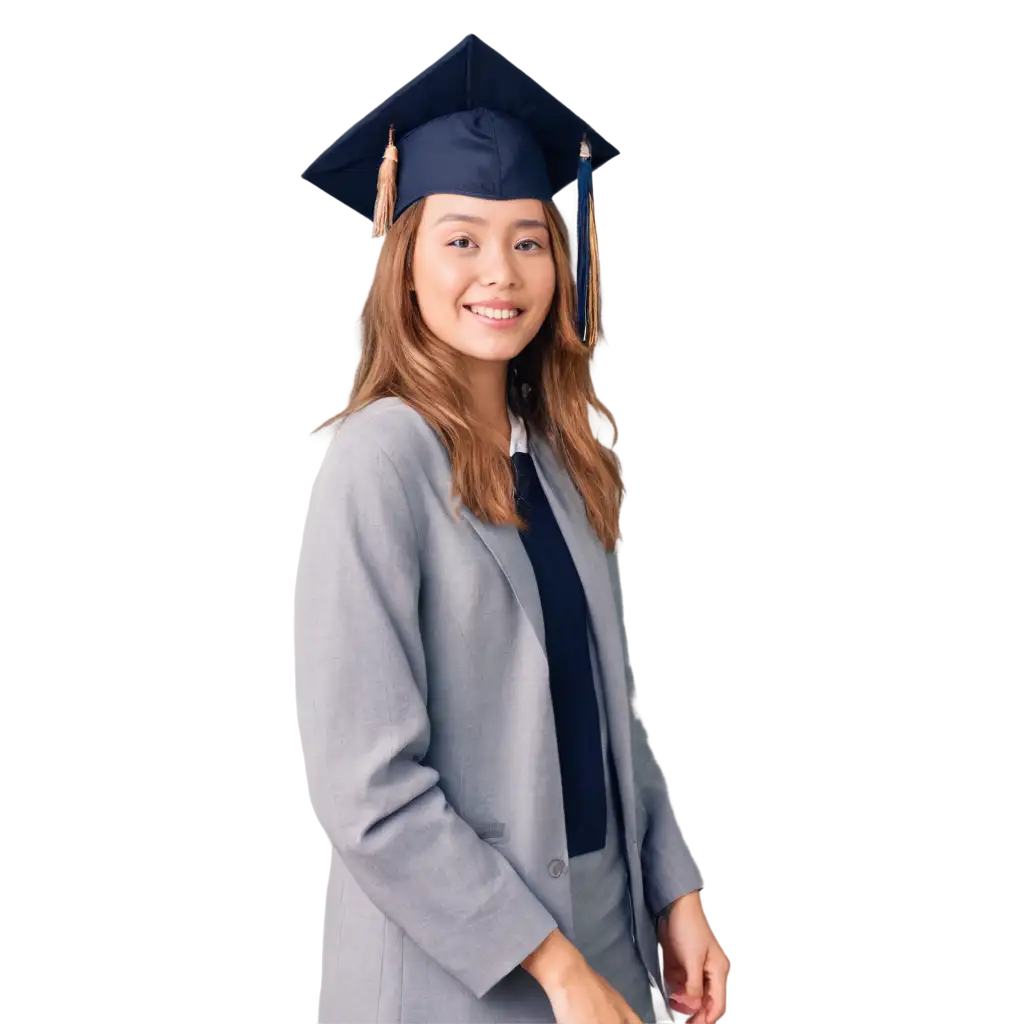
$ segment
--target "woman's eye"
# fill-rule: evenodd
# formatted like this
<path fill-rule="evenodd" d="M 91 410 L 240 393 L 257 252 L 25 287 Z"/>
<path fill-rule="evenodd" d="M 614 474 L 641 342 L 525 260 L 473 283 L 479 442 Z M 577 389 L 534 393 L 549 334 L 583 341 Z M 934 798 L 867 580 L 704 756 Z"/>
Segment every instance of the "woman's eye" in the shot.
<path fill-rule="evenodd" d="M 463 235 L 450 241 L 448 245 L 452 247 L 465 250 L 473 246 L 472 241 Z M 534 248 L 522 249 L 518 251 L 534 251 L 544 248 L 536 240 L 528 239 L 517 243 L 517 248 L 524 245 L 533 247 Z"/>

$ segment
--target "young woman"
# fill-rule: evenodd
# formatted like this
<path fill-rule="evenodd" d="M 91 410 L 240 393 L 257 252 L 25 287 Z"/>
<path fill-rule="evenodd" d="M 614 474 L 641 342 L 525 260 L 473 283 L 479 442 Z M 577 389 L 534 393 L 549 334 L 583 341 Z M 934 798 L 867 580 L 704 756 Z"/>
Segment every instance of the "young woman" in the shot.
<path fill-rule="evenodd" d="M 589 170 L 616 150 L 476 37 L 470 36 L 333 145 L 306 171 L 306 177 L 373 220 L 384 241 L 363 317 L 363 351 L 351 397 L 313 486 L 298 565 L 295 629 L 299 723 L 312 804 L 333 846 L 325 918 L 319 1021 L 549 1022 L 591 1024 L 654 1021 L 650 982 L 698 1024 L 711 1024 L 724 1014 L 727 961 L 700 909 L 702 879 L 675 820 L 666 785 L 635 711 L 615 546 L 623 490 L 616 456 L 593 437 L 587 414 L 591 405 L 615 420 L 594 393 L 588 367 L 600 324 Z M 585 130 L 580 186 L 584 270 L 574 281 L 565 224 L 550 198 L 573 168 Z M 381 168 L 366 174 L 366 135 L 390 139 Z M 547 126 L 573 137 L 571 162 L 539 139 Z M 664 980 L 658 964 L 657 941 L 665 952 Z"/>

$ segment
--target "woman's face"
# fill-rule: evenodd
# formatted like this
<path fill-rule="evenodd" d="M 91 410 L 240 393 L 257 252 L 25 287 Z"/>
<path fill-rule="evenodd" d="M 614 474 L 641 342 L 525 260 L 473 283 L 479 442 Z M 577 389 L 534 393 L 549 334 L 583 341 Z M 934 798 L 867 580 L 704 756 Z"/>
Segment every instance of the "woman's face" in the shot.
<path fill-rule="evenodd" d="M 508 360 L 520 353 L 535 336 L 549 312 L 555 289 L 555 267 L 541 201 L 535 199 L 495 200 L 448 194 L 428 194 L 416 238 L 412 265 L 413 283 L 419 308 L 427 327 L 441 340 L 468 356 L 484 360 Z"/>

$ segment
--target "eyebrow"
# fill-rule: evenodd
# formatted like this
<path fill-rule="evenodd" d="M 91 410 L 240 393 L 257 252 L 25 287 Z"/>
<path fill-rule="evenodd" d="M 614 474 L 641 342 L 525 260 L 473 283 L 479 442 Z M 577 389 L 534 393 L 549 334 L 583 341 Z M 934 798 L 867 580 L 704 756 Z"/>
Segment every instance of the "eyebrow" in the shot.
<path fill-rule="evenodd" d="M 447 221 L 462 221 L 480 224 L 487 224 L 486 219 L 482 217 L 454 212 L 441 216 L 434 224 L 435 227 Z M 547 230 L 547 226 L 546 222 L 533 219 L 519 219 L 513 223 L 513 227 L 535 227 Z"/>

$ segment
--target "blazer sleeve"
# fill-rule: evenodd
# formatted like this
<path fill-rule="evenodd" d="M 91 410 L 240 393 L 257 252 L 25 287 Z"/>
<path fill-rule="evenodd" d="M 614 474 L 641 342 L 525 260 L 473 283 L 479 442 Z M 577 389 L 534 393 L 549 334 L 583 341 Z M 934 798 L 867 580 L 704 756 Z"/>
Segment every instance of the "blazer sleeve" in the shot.
<path fill-rule="evenodd" d="M 483 839 L 448 803 L 435 768 L 421 762 L 430 744 L 425 657 L 419 625 L 420 564 L 416 523 L 396 466 L 383 449 L 360 432 L 347 444 L 343 426 L 329 447 L 312 489 L 301 545 L 295 595 L 295 660 L 298 719 L 309 793 L 316 816 L 352 876 L 371 902 L 479 999 L 559 926 L 556 920 L 501 853 Z"/>
<path fill-rule="evenodd" d="M 703 879 L 684 839 L 673 810 L 664 776 L 650 746 L 646 730 L 635 708 L 635 684 L 629 658 L 624 616 L 617 548 L 608 554 L 610 572 L 625 660 L 626 681 L 629 699 L 635 776 L 647 816 L 647 826 L 640 853 L 645 899 L 652 917 L 657 917 L 672 901 L 689 892 L 703 888 Z"/>

